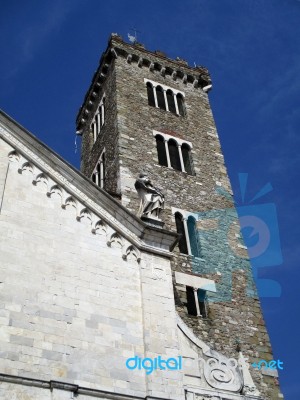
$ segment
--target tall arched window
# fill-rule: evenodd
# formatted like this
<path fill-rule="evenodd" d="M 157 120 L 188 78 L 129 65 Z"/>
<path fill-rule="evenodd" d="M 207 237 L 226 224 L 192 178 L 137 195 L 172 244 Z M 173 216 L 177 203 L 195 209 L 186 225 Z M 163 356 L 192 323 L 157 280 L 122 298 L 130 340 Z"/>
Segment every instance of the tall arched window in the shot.
<path fill-rule="evenodd" d="M 198 233 L 197 235 L 196 221 L 194 217 L 193 216 L 189 216 L 187 222 L 189 237 L 191 252 L 193 256 L 198 257 L 200 256 L 199 246 Z"/>
<path fill-rule="evenodd" d="M 155 103 L 154 90 L 152 84 L 149 82 L 147 82 L 147 87 L 148 103 L 149 105 L 155 107 Z"/>
<path fill-rule="evenodd" d="M 94 116 L 92 124 L 93 130 L 93 135 L 94 143 L 96 142 L 98 134 L 100 134 L 102 126 L 104 125 L 105 119 L 105 96 L 104 94 L 101 100 Z"/>
<path fill-rule="evenodd" d="M 187 254 L 188 254 L 188 250 L 187 245 L 185 231 L 184 226 L 183 219 L 182 215 L 178 212 L 176 212 L 175 215 L 176 228 L 177 232 L 179 235 L 179 244 L 178 242 L 180 253 Z"/>
<path fill-rule="evenodd" d="M 100 115 L 100 126 L 102 127 L 104 125 L 105 119 L 105 97 L 103 97 L 102 102 L 102 103 L 99 109 Z"/>
<path fill-rule="evenodd" d="M 185 114 L 184 102 L 183 97 L 181 93 L 178 93 L 176 97 L 177 99 L 177 101 L 179 113 L 182 116 L 186 115 Z"/>
<path fill-rule="evenodd" d="M 159 164 L 164 166 L 168 166 L 167 158 L 166 154 L 166 150 L 165 146 L 164 139 L 162 136 L 158 135 L 156 135 L 156 141 L 158 157 Z"/>
<path fill-rule="evenodd" d="M 91 177 L 93 182 L 98 186 L 101 188 L 104 188 L 105 180 L 105 149 L 104 149 L 101 154 L 99 159 L 95 167 Z"/>
<path fill-rule="evenodd" d="M 157 98 L 158 107 L 164 110 L 166 110 L 165 100 L 163 90 L 161 86 L 157 86 L 156 88 L 156 92 Z"/>
<path fill-rule="evenodd" d="M 145 78 L 146 85 L 148 98 L 148 105 L 159 108 L 177 115 L 185 116 L 184 93 L 172 88 L 166 86 L 162 84 L 157 82 L 151 81 Z"/>
<path fill-rule="evenodd" d="M 102 165 L 101 178 L 102 182 L 100 182 L 100 187 L 103 188 L 104 188 L 105 183 L 106 179 L 106 165 L 105 156 L 105 152 L 103 152 L 102 155 Z"/>
<path fill-rule="evenodd" d="M 170 159 L 171 167 L 177 170 L 181 171 L 181 166 L 178 148 L 177 143 L 175 140 L 171 139 L 168 142 L 168 147 Z"/>
<path fill-rule="evenodd" d="M 175 103 L 174 96 L 173 92 L 169 89 L 168 91 L 167 89 L 166 96 L 167 94 L 167 99 L 169 111 L 175 114 L 176 114 L 176 108 Z"/>
<path fill-rule="evenodd" d="M 185 143 L 183 143 L 181 147 L 183 162 L 184 162 L 184 166 L 185 170 L 188 174 L 193 175 L 193 171 L 191 163 L 190 151 L 190 147 Z"/>

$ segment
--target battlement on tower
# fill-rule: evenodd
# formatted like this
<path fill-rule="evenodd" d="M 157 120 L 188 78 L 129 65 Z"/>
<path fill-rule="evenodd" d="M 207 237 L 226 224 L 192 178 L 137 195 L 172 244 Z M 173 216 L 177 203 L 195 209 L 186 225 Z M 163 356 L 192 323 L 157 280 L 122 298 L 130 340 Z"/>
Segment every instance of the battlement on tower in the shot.
<path fill-rule="evenodd" d="M 136 65 L 137 68 L 147 68 L 152 72 L 159 72 L 162 77 L 169 76 L 175 81 L 181 80 L 185 85 L 192 85 L 195 89 L 199 88 L 206 92 L 212 88 L 212 84 L 210 75 L 208 69 L 202 66 L 193 67 L 188 65 L 187 61 L 183 60 L 178 57 L 175 60 L 168 57 L 164 53 L 159 50 L 153 51 L 147 50 L 143 44 L 137 43 L 132 44 L 126 42 L 117 34 L 112 34 L 109 40 L 107 49 L 102 55 L 99 61 L 99 65 L 94 75 L 90 86 L 85 96 L 84 101 L 79 111 L 76 119 L 76 123 L 78 134 L 81 134 L 83 130 L 90 120 L 94 106 L 97 102 L 98 96 L 101 92 L 101 88 L 107 76 L 110 67 L 114 59 L 120 57 L 124 59 L 129 64 Z"/>

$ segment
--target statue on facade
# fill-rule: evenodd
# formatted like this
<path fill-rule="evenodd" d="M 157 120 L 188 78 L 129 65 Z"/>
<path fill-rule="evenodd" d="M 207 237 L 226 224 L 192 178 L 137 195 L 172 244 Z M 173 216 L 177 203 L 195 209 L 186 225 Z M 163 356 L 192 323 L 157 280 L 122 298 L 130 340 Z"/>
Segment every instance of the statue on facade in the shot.
<path fill-rule="evenodd" d="M 141 200 L 139 211 L 139 216 L 146 218 L 160 220 L 159 216 L 161 212 L 164 208 L 164 196 L 159 189 L 155 188 L 152 184 L 149 177 L 146 173 L 141 173 L 135 183 L 135 187 Z"/>

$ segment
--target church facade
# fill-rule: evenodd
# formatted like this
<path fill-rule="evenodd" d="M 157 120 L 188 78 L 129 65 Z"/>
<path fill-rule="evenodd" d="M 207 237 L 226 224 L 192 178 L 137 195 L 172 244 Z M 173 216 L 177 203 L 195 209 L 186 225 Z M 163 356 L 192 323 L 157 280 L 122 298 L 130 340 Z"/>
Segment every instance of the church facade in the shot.
<path fill-rule="evenodd" d="M 272 351 L 252 276 L 247 251 L 242 241 L 238 219 L 219 141 L 208 99 L 208 91 L 213 87 L 207 69 L 199 66 L 192 68 L 182 59 L 171 60 L 161 52 L 150 52 L 142 45 L 125 43 L 120 36 L 112 34 L 77 117 L 77 134 L 82 137 L 81 172 L 75 169 L 4 113 L 0 114 L 0 264 L 1 274 L 0 345 L 0 397 L 4 399 L 28 399 L 51 400 L 103 398 L 107 399 L 270 400 L 282 398 L 278 384 L 276 371 L 255 369 L 249 365 L 262 359 L 273 360 Z"/>

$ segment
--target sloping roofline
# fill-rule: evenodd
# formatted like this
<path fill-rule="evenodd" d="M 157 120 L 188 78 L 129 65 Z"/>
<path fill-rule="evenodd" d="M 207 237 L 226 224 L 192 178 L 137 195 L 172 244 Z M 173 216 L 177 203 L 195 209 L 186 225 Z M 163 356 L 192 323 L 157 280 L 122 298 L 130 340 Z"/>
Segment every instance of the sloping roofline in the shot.
<path fill-rule="evenodd" d="M 104 209 L 112 218 L 100 216 L 103 220 L 108 219 L 108 225 L 112 225 L 115 230 L 120 232 L 123 236 L 128 237 L 129 230 L 131 239 L 135 236 L 136 238 L 135 244 L 140 250 L 154 252 L 169 257 L 178 240 L 177 233 L 166 230 L 148 226 L 136 216 L 128 210 L 119 202 L 102 189 L 98 187 L 89 179 L 78 170 L 22 126 L 8 115 L 4 111 L 0 110 L 0 137 L 17 151 L 38 166 L 39 169 L 43 170 L 43 163 L 47 164 L 53 170 L 58 173 L 52 177 L 57 180 L 59 176 L 63 177 L 63 181 L 69 192 L 71 186 L 77 188 L 75 196 L 78 197 L 81 203 L 85 204 L 89 201 L 88 208 L 97 214 L 96 206 L 94 210 L 92 203 Z M 52 178 L 51 173 L 47 169 L 47 173 Z M 33 157 L 34 153 L 38 158 Z"/>

